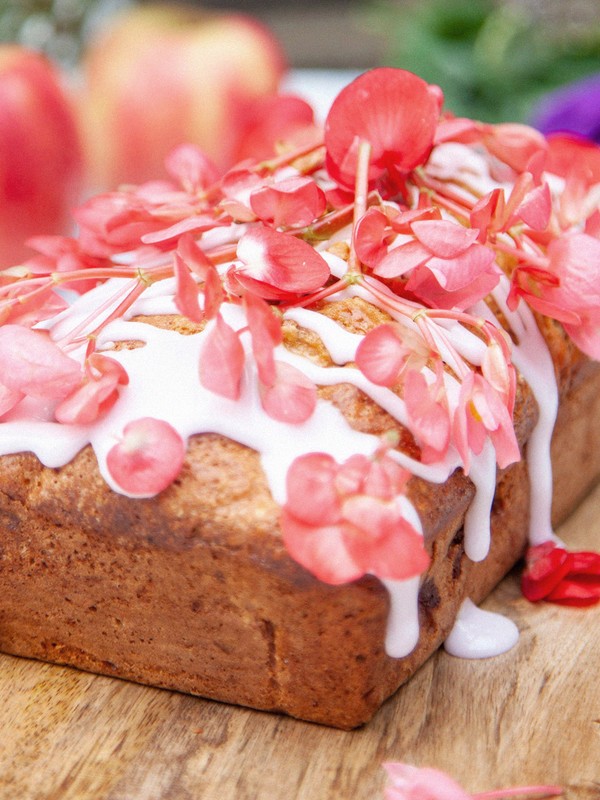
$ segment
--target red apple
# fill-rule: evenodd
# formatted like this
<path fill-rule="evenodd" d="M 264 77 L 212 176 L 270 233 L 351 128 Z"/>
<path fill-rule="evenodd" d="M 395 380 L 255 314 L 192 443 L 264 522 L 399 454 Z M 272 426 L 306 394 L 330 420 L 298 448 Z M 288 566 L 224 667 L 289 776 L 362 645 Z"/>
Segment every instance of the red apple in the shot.
<path fill-rule="evenodd" d="M 66 233 L 70 224 L 70 209 L 79 196 L 82 160 L 75 117 L 67 95 L 61 86 L 60 75 L 44 57 L 16 45 L 2 45 L 0 49 L 0 267 L 12 266 L 33 253 L 24 243 L 32 235 Z"/>
<path fill-rule="evenodd" d="M 228 167 L 238 154 L 244 121 L 255 101 L 276 92 L 286 66 L 282 51 L 272 34 L 251 17 L 232 13 L 207 13 L 191 7 L 158 4 L 134 7 L 116 18 L 108 29 L 88 47 L 83 68 L 84 86 L 80 100 L 80 112 L 94 188 L 111 188 L 121 183 L 138 183 L 164 175 L 164 158 L 170 150 L 183 142 L 192 142 L 201 147 L 221 169 Z"/>

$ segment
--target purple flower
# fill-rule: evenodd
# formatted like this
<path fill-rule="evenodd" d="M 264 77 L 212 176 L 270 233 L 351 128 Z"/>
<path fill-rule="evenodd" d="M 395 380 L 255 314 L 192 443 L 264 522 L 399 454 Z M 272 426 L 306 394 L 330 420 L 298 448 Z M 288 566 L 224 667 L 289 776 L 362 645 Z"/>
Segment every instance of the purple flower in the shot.
<path fill-rule="evenodd" d="M 531 119 L 531 124 L 545 134 L 556 132 L 564 132 L 575 133 L 600 143 L 600 72 L 584 79 L 569 84 L 545 96 L 539 104 L 534 108 Z"/>

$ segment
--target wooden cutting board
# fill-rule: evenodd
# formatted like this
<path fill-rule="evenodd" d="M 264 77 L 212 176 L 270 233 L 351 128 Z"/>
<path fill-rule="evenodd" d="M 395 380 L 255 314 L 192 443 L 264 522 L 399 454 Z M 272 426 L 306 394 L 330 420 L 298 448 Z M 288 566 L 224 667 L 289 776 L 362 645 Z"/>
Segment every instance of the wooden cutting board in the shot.
<path fill-rule="evenodd" d="M 598 800 L 600 796 L 600 607 L 584 610 L 530 604 L 520 596 L 517 572 L 507 577 L 485 604 L 512 617 L 522 631 L 519 643 L 509 654 L 485 661 L 461 661 L 439 651 L 364 729 L 348 733 L 63 668 L 2 655 L 0 661 L 0 800 L 269 800 L 383 800 L 384 761 L 397 760 L 444 769 L 472 792 L 525 783 L 557 783 L 564 786 L 566 800 Z M 558 532 L 572 548 L 600 548 L 600 488 Z"/>

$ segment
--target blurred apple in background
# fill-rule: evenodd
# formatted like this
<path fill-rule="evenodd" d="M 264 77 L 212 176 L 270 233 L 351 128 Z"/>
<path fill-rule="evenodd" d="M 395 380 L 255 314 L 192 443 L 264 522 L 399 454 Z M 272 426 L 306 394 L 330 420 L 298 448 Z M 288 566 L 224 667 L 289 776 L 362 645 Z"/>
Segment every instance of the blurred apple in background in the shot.
<path fill-rule="evenodd" d="M 65 233 L 70 229 L 70 210 L 79 198 L 81 187 L 82 161 L 77 129 L 73 112 L 57 71 L 44 57 L 17 45 L 0 45 L 0 268 L 14 265 L 33 253 L 24 243 L 31 236 L 40 234 Z"/>
<path fill-rule="evenodd" d="M 164 158 L 173 147 L 183 142 L 192 142 L 200 146 L 222 170 L 232 165 L 242 151 L 242 142 L 248 131 L 248 121 L 255 116 L 256 103 L 276 92 L 286 69 L 282 48 L 270 32 L 251 17 L 228 12 L 208 13 L 192 7 L 164 4 L 135 6 L 117 16 L 103 34 L 88 44 L 82 67 L 83 87 L 79 102 L 81 122 L 93 189 L 112 188 L 122 183 L 138 183 L 164 175 Z"/>

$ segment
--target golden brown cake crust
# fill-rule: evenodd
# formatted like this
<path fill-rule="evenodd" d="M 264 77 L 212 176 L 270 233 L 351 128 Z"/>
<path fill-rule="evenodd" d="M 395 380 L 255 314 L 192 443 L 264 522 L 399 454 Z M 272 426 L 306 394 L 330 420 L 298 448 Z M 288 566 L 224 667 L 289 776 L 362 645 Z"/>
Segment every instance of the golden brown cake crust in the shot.
<path fill-rule="evenodd" d="M 279 508 L 272 499 L 256 452 L 221 436 L 208 433 L 192 437 L 184 469 L 172 486 L 151 500 L 134 500 L 112 492 L 100 476 L 90 447 L 61 469 L 47 469 L 30 453 L 2 457 L 0 475 L 0 517 L 4 531 L 0 560 L 0 649 L 242 705 L 284 712 L 304 719 L 349 729 L 365 722 L 440 644 L 449 631 L 464 597 L 481 600 L 523 554 L 527 535 L 528 493 L 524 461 L 501 472 L 492 513 L 492 551 L 484 561 L 475 565 L 464 554 L 461 523 L 474 491 L 471 483 L 459 470 L 442 486 L 413 478 L 408 493 L 421 518 L 432 563 L 422 580 L 420 599 L 421 636 L 417 647 L 409 657 L 395 660 L 384 653 L 384 637 L 389 600 L 380 581 L 369 576 L 349 585 L 332 587 L 318 581 L 287 556 L 278 527 Z M 562 520 L 600 474 L 600 446 L 600 424 L 593 420 L 600 403 L 600 371 L 571 345 L 558 324 L 541 322 L 555 365 L 562 402 L 554 442 L 555 518 Z M 402 448 L 413 455 L 417 448 L 409 434 L 350 383 L 320 389 L 321 396 L 338 406 L 353 427 L 377 434 L 396 428 Z M 358 300 L 330 304 L 326 312 L 352 330 L 366 330 L 382 321 L 381 312 Z M 519 443 L 527 441 L 538 412 L 528 387 L 519 380 L 515 415 Z M 287 324 L 286 343 L 323 364 L 327 353 L 314 335 Z M 165 324 L 181 324 L 171 317 Z"/>

